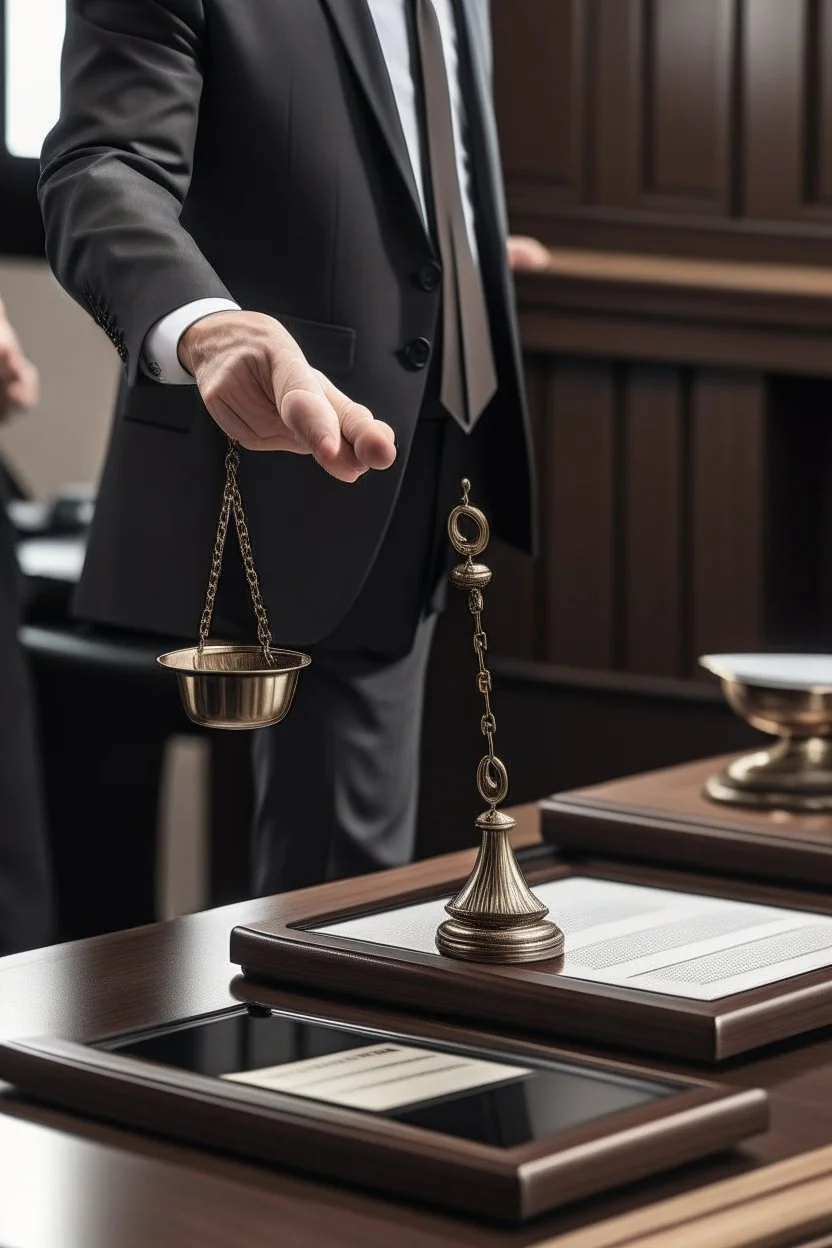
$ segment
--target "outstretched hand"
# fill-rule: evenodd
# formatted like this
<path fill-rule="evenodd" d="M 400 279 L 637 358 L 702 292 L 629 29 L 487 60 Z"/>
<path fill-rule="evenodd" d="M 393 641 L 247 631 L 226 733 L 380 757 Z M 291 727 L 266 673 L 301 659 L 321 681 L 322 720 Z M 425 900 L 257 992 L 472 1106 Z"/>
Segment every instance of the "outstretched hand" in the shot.
<path fill-rule="evenodd" d="M 180 339 L 179 356 L 184 367 L 194 376 L 206 407 L 216 423 L 245 449 L 261 451 L 282 451 L 311 456 L 332 476 L 350 484 L 369 471 L 389 468 L 396 458 L 395 435 L 390 426 L 375 419 L 368 409 L 356 403 L 333 385 L 325 375 L 310 366 L 296 341 L 278 321 L 261 313 L 231 311 L 212 314 L 193 324 Z"/>

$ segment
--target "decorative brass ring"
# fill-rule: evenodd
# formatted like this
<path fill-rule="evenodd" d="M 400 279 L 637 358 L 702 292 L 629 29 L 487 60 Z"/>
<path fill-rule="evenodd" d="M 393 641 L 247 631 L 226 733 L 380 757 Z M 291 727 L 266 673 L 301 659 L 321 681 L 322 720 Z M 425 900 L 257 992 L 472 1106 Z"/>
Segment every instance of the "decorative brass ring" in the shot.
<path fill-rule="evenodd" d="M 503 802 L 508 794 L 509 782 L 507 770 L 504 764 L 498 757 L 487 755 L 480 760 L 477 771 L 477 786 L 482 799 L 491 804 L 499 804 Z"/>
<path fill-rule="evenodd" d="M 486 548 L 490 539 L 490 530 L 488 521 L 484 513 L 479 509 L 469 505 L 459 505 L 454 508 L 449 517 L 448 524 L 449 538 L 458 554 L 468 557 L 475 557 L 481 554 Z M 478 535 L 474 540 L 467 540 L 460 529 L 459 521 L 464 518 L 469 520 L 477 527 Z"/>

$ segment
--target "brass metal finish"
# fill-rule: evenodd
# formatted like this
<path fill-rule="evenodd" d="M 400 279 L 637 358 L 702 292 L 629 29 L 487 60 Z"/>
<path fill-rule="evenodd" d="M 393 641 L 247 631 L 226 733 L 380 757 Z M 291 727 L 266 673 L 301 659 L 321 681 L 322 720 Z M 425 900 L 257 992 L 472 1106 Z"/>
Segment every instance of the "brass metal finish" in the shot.
<path fill-rule="evenodd" d="M 700 660 L 701 665 L 719 677 L 726 699 L 733 710 L 755 728 L 779 737 L 777 744 L 732 761 L 722 772 L 706 781 L 705 794 L 714 801 L 761 809 L 778 809 L 797 813 L 832 812 L 832 684 L 783 687 L 742 679 L 723 665 L 719 656 L 707 656 Z"/>
<path fill-rule="evenodd" d="M 283 719 L 291 707 L 299 672 L 310 663 L 309 657 L 301 653 L 282 650 L 271 650 L 269 667 L 265 667 L 260 647 L 209 645 L 200 650 L 198 646 L 166 654 L 157 660 L 162 666 L 176 673 L 183 705 L 190 719 L 199 725 L 228 730 L 246 730 L 274 725 Z"/>
<path fill-rule="evenodd" d="M 268 616 L 262 599 L 238 481 L 239 454 L 235 443 L 229 438 L 225 463 L 226 477 L 205 602 L 200 624 L 198 645 L 162 655 L 157 661 L 162 666 L 176 673 L 183 705 L 190 719 L 201 726 L 232 730 L 248 730 L 270 726 L 283 719 L 291 707 L 299 672 L 311 662 L 309 656 L 298 652 L 273 648 Z M 208 644 L 229 524 L 233 517 L 257 628 L 259 646 Z"/>
<path fill-rule="evenodd" d="M 496 808 L 507 798 L 509 785 L 507 769 L 494 752 L 496 721 L 491 704 L 492 676 L 486 664 L 487 637 L 482 625 L 483 591 L 493 577 L 489 567 L 472 561 L 485 550 L 490 537 L 488 521 L 483 513 L 469 504 L 470 481 L 462 480 L 462 503 L 451 512 L 448 523 L 449 538 L 456 552 L 466 558 L 450 572 L 452 582 L 468 591 L 468 606 L 474 621 L 474 648 L 478 661 L 477 686 L 483 697 L 485 709 L 480 726 L 489 748 L 477 767 L 477 788 L 489 808 L 475 820 L 483 838 L 472 874 L 459 894 L 445 908 L 450 917 L 440 925 L 435 939 L 440 953 L 463 960 L 507 964 L 557 958 L 563 953 L 564 937 L 557 925 L 545 919 L 549 910 L 527 887 L 508 836 L 516 821 Z M 476 536 L 468 539 L 460 526 L 463 520 L 475 525 Z"/>

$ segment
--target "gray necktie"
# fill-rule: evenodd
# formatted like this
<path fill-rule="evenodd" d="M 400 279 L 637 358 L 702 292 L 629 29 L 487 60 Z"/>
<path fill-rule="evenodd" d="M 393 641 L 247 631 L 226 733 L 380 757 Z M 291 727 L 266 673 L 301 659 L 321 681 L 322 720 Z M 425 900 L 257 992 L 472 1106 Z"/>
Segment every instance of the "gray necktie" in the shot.
<path fill-rule="evenodd" d="M 480 270 L 473 254 L 467 228 L 455 151 L 452 104 L 440 27 L 433 0 L 415 0 L 415 22 L 422 75 L 427 153 L 432 184 L 435 225 L 443 272 L 443 342 L 440 402 L 463 429 L 471 430 L 498 387 L 487 307 Z"/>

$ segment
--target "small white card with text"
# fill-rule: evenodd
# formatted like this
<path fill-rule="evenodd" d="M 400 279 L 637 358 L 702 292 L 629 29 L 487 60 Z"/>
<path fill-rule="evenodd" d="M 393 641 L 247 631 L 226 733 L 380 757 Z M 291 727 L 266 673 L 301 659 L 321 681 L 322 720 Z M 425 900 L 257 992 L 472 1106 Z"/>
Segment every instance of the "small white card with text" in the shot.
<path fill-rule="evenodd" d="M 261 1069 L 224 1075 L 226 1079 L 365 1111 L 382 1112 L 420 1103 L 455 1094 L 515 1081 L 532 1073 L 527 1068 L 385 1042 Z"/>

